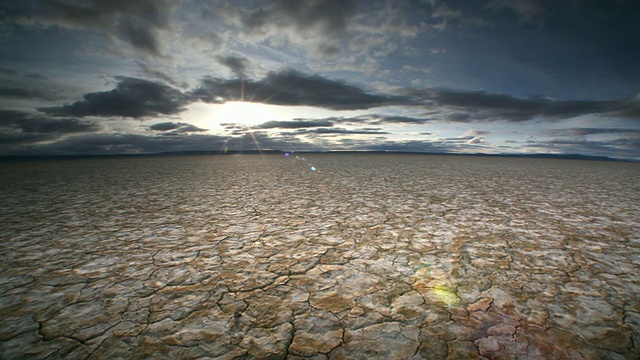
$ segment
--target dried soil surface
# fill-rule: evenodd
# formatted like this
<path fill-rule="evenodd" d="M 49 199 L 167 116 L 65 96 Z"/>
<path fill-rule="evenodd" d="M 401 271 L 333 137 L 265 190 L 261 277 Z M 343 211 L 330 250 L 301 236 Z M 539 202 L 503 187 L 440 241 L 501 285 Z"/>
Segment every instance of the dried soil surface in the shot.
<path fill-rule="evenodd" d="M 474 359 L 631 359 L 640 357 L 640 164 L 553 160 L 411 155 L 366 155 L 244 156 L 72 160 L 0 164 L 0 358 L 73 359 Z"/>

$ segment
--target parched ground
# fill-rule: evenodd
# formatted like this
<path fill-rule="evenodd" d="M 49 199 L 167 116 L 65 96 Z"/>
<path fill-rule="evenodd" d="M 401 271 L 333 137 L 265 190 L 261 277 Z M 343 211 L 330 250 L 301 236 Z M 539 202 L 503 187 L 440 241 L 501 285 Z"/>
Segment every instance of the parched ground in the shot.
<path fill-rule="evenodd" d="M 640 357 L 640 164 L 439 156 L 309 155 L 307 159 L 271 155 L 70 161 L 1 165 L 0 225 L 0 358 L 73 359 L 474 359 L 632 359 Z"/>

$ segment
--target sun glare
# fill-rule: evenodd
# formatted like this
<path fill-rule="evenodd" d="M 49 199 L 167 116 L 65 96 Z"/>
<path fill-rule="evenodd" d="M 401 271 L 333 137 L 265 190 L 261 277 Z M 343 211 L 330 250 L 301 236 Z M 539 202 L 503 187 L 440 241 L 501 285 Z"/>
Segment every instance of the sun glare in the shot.
<path fill-rule="evenodd" d="M 215 114 L 216 120 L 227 123 L 236 123 L 248 126 L 253 126 L 258 125 L 266 121 L 275 120 L 281 120 L 285 115 L 281 110 L 281 106 L 270 105 L 261 103 L 240 101 L 231 101 L 220 105 Z"/>

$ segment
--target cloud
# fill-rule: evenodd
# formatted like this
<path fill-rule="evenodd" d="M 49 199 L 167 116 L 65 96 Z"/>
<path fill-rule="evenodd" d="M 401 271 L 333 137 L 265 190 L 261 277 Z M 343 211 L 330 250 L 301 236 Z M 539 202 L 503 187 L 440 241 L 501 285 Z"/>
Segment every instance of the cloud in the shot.
<path fill-rule="evenodd" d="M 156 135 L 108 133 L 92 134 L 84 134 L 62 138 L 44 143 L 33 143 L 33 137 L 28 142 L 32 143 L 29 147 L 17 147 L 0 141 L 0 152 L 6 155 L 15 154 L 28 154 L 32 155 L 43 154 L 51 155 L 72 154 L 127 154 L 196 151 L 207 151 L 222 152 L 226 149 L 233 150 L 285 149 L 308 150 L 318 149 L 315 145 L 290 136 L 279 136 L 275 134 L 268 135 L 260 132 L 254 132 L 236 136 L 222 136 L 206 134 L 182 134 L 178 133 L 167 136 L 162 134 Z M 6 138 L 0 133 L 0 140 Z M 20 140 L 16 136 L 14 140 Z"/>
<path fill-rule="evenodd" d="M 203 132 L 208 130 L 202 129 L 195 126 L 191 124 L 180 122 L 162 122 L 164 123 L 159 123 L 149 126 L 150 130 L 163 132 L 172 131 L 172 133 L 180 133 L 199 132 Z"/>
<path fill-rule="evenodd" d="M 32 91 L 25 89 L 20 88 L 16 88 L 0 87 L 0 97 L 11 98 L 15 98 L 19 99 L 24 98 L 28 99 L 29 98 L 39 98 L 40 95 Z"/>
<path fill-rule="evenodd" d="M 333 126 L 333 122 L 326 120 L 297 120 L 295 121 L 269 121 L 256 126 L 255 128 L 260 129 L 284 128 L 289 129 L 307 128 L 316 127 L 329 127 Z"/>
<path fill-rule="evenodd" d="M 545 131 L 546 134 L 552 136 L 583 136 L 599 134 L 640 134 L 640 130 L 636 129 L 610 128 L 569 128 L 567 129 L 554 129 Z"/>
<path fill-rule="evenodd" d="M 486 142 L 485 138 L 483 137 L 473 137 L 467 141 L 467 144 L 482 144 Z"/>
<path fill-rule="evenodd" d="M 527 23 L 538 21 L 546 15 L 546 10 L 542 0 L 492 0 L 485 5 L 486 8 L 496 12 L 505 9 L 510 10 L 517 15 L 522 22 Z"/>
<path fill-rule="evenodd" d="M 144 74 L 148 76 L 162 81 L 178 87 L 185 88 L 189 86 L 184 82 L 180 82 L 175 79 L 171 76 L 166 73 L 159 70 L 150 65 L 143 62 L 138 61 L 136 64 Z"/>
<path fill-rule="evenodd" d="M 276 0 L 278 1 L 252 3 L 251 6 L 241 5 L 232 2 L 221 5 L 210 6 L 204 15 L 214 24 L 224 24 L 226 29 L 234 29 L 226 34 L 245 44 L 254 43 L 279 45 L 283 44 L 292 45 L 314 57 L 335 57 L 340 50 L 340 41 L 350 35 L 350 28 L 357 13 L 356 1 L 348 0 Z"/>
<path fill-rule="evenodd" d="M 86 2 L 50 1 L 39 3 L 37 7 L 31 7 L 26 11 L 34 11 L 34 13 L 19 14 L 14 22 L 23 26 L 32 26 L 36 25 L 83 31 L 88 30 L 104 36 L 111 40 L 125 42 L 141 53 L 154 56 L 160 56 L 162 52 L 159 39 L 161 31 L 169 28 L 169 15 L 173 6 L 170 1 L 160 0 L 140 0 L 138 1 L 96 1 Z"/>
<path fill-rule="evenodd" d="M 94 122 L 87 122 L 72 118 L 55 119 L 51 118 L 36 118 L 25 119 L 19 123 L 13 125 L 15 127 L 25 133 L 51 133 L 64 134 L 86 132 L 96 132 L 103 128 Z"/>
<path fill-rule="evenodd" d="M 301 135 L 302 134 L 322 134 L 345 135 L 374 135 L 389 134 L 389 132 L 380 131 L 380 129 L 365 128 L 357 130 L 353 130 L 341 128 L 318 128 L 316 129 L 305 129 L 296 131 L 295 134 Z"/>
<path fill-rule="evenodd" d="M 633 97 L 629 99 L 620 100 L 616 102 L 616 105 L 613 110 L 605 115 L 616 117 L 620 117 L 634 119 L 640 119 L 640 94 L 638 94 Z"/>
<path fill-rule="evenodd" d="M 19 72 L 15 70 L 10 68 L 0 67 L 0 76 L 12 77 L 20 75 L 19 74 Z"/>
<path fill-rule="evenodd" d="M 426 118 L 421 118 L 402 116 L 375 115 L 370 115 L 368 116 L 371 120 L 369 122 L 374 125 L 383 124 L 387 124 L 391 123 L 396 124 L 422 124 L 430 120 Z"/>
<path fill-rule="evenodd" d="M 230 100 L 238 100 L 242 99 L 279 105 L 300 106 L 313 106 L 337 110 L 347 110 L 364 109 L 394 104 L 406 103 L 409 98 L 395 95 L 378 95 L 369 93 L 357 87 L 342 82 L 313 75 L 308 75 L 292 70 L 288 70 L 280 72 L 272 72 L 260 81 L 248 80 L 228 80 L 216 78 L 206 78 L 201 80 L 200 87 L 191 92 L 191 97 L 207 102 L 217 103 Z"/>
<path fill-rule="evenodd" d="M 29 113 L 13 110 L 0 110 L 0 132 L 7 133 L 14 133 L 18 132 L 23 133 L 56 134 L 65 134 L 85 132 L 93 132 L 101 130 L 101 126 L 93 122 L 83 121 L 73 118 L 50 118 L 38 116 L 34 116 Z"/>
<path fill-rule="evenodd" d="M 221 64 L 227 67 L 239 78 L 245 78 L 247 75 L 247 71 L 250 64 L 249 60 L 243 56 L 237 55 L 230 55 L 228 56 L 218 56 L 217 61 Z"/>
<path fill-rule="evenodd" d="M 490 134 L 490 131 L 480 130 L 469 130 L 465 132 L 463 136 L 470 136 L 475 137 L 479 136 L 486 135 Z"/>
<path fill-rule="evenodd" d="M 612 140 L 602 141 L 588 140 L 584 139 L 554 139 L 545 141 L 528 142 L 520 145 L 522 150 L 528 150 L 535 153 L 545 152 L 543 153 L 570 154 L 586 154 L 598 156 L 604 156 L 621 159 L 634 159 L 638 160 L 638 154 L 637 149 L 640 148 L 640 138 L 623 138 Z"/>
<path fill-rule="evenodd" d="M 15 70 L 6 68 L 0 68 L 0 82 L 3 86 L 0 86 L 0 98 L 27 100 L 58 100 L 61 96 L 61 91 L 52 84 L 47 77 L 41 75 L 36 73 L 31 73 L 23 74 Z"/>
<path fill-rule="evenodd" d="M 188 102 L 188 98 L 178 90 L 158 82 L 128 77 L 115 77 L 119 81 L 115 89 L 109 91 L 89 93 L 84 95 L 84 100 L 56 107 L 45 107 L 36 109 L 52 116 L 101 116 L 105 117 L 114 116 L 137 118 L 152 116 L 159 114 L 169 115 L 181 112 Z"/>
<path fill-rule="evenodd" d="M 38 143 L 44 141 L 48 141 L 56 137 L 49 134 L 29 133 L 6 133 L 0 132 L 0 154 L 5 153 L 15 153 L 20 152 L 26 150 L 21 146 L 28 145 Z"/>
<path fill-rule="evenodd" d="M 20 121 L 27 118 L 31 117 L 31 114 L 22 111 L 5 109 L 0 109 L 0 125 L 10 125 Z"/>
<path fill-rule="evenodd" d="M 527 99 L 517 98 L 509 95 L 488 93 L 484 91 L 461 91 L 435 88 L 433 89 L 409 90 L 408 93 L 423 101 L 423 105 L 432 108 L 440 108 L 449 109 L 454 112 L 443 112 L 442 116 L 446 120 L 457 122 L 488 121 L 503 120 L 511 122 L 521 122 L 536 118 L 552 121 L 590 114 L 636 118 L 640 118 L 640 102 L 637 96 L 631 99 L 604 101 L 574 100 L 560 100 L 545 98 L 531 98 Z"/>
<path fill-rule="evenodd" d="M 38 116 L 25 112 L 5 109 L 0 111 L 0 153 L 17 153 L 26 151 L 32 147 L 42 142 L 52 142 L 70 135 L 91 133 L 101 131 L 103 127 L 94 122 L 85 121 L 73 118 L 51 118 Z"/>

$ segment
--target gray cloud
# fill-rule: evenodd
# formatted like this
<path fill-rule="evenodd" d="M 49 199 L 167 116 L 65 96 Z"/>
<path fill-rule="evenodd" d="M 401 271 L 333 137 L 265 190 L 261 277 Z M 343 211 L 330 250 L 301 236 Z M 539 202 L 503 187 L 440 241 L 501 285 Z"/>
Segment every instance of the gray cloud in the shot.
<path fill-rule="evenodd" d="M 467 130 L 464 135 L 467 136 L 471 136 L 475 137 L 479 136 L 486 135 L 490 134 L 490 131 L 480 130 Z"/>
<path fill-rule="evenodd" d="M 180 122 L 162 122 L 164 123 L 159 123 L 149 126 L 149 130 L 164 132 L 171 131 L 175 133 L 202 132 L 207 130 L 206 129 L 202 129 L 195 126 L 191 124 Z"/>
<path fill-rule="evenodd" d="M 23 134 L 28 133 L 51 134 L 65 134 L 85 132 L 93 132 L 101 130 L 101 126 L 93 122 L 82 121 L 74 118 L 50 118 L 33 115 L 25 112 L 13 110 L 0 110 L 0 132 L 11 134 L 18 132 Z"/>
<path fill-rule="evenodd" d="M 24 145 L 29 145 L 48 140 L 55 139 L 56 137 L 50 134 L 30 133 L 5 133 L 0 131 L 0 154 L 10 151 L 16 152 L 25 151 L 19 146 Z"/>
<path fill-rule="evenodd" d="M 61 98 L 61 91 L 52 84 L 47 77 L 41 75 L 36 73 L 31 73 L 23 74 L 12 69 L 4 68 L 0 68 L 0 82 L 3 86 L 0 86 L 0 98 L 27 100 L 56 100 Z"/>
<path fill-rule="evenodd" d="M 582 115 L 593 114 L 605 116 L 616 116 L 632 118 L 640 118 L 640 104 L 638 97 L 612 101 L 595 101 L 559 100 L 544 98 L 521 99 L 509 95 L 488 93 L 483 91 L 459 91 L 447 89 L 424 89 L 408 91 L 422 101 L 424 105 L 434 108 L 449 108 L 455 112 L 443 114 L 443 119 L 458 122 L 487 121 L 502 120 L 514 122 L 526 121 L 538 117 L 552 121 L 569 118 Z"/>
<path fill-rule="evenodd" d="M 31 91 L 21 88 L 16 88 L 0 87 L 0 97 L 11 98 L 38 98 L 41 96 L 35 92 Z"/>
<path fill-rule="evenodd" d="M 290 129 L 306 128 L 317 127 L 330 127 L 334 124 L 328 120 L 322 119 L 320 120 L 306 120 L 284 121 L 269 121 L 256 126 L 254 128 L 261 129 L 285 128 Z"/>
<path fill-rule="evenodd" d="M 169 115 L 179 113 L 188 102 L 188 98 L 178 90 L 158 82 L 126 77 L 116 77 L 119 82 L 114 90 L 109 91 L 89 93 L 84 95 L 84 100 L 57 107 L 43 107 L 36 110 L 55 116 L 116 116 L 138 118 L 152 116 L 159 114 Z"/>
<path fill-rule="evenodd" d="M 422 124 L 430 120 L 429 119 L 403 116 L 397 116 L 375 115 L 369 115 L 368 117 L 372 120 L 368 121 L 372 124 L 383 124 L 387 123 L 404 124 Z"/>
<path fill-rule="evenodd" d="M 391 95 L 379 95 L 368 93 L 359 88 L 339 81 L 327 79 L 319 76 L 309 75 L 291 70 L 270 74 L 259 81 L 228 80 L 216 78 L 206 78 L 201 81 L 201 85 L 191 93 L 192 98 L 209 102 L 221 102 L 227 100 L 238 100 L 242 99 L 261 102 L 279 105 L 300 105 L 313 106 L 339 110 L 347 110 L 364 109 L 394 104 L 405 104 L 409 101 L 407 97 Z"/>
<path fill-rule="evenodd" d="M 545 133 L 551 136 L 583 136 L 599 134 L 640 134 L 640 130 L 636 129 L 609 128 L 569 128 L 567 129 L 554 129 L 545 131 Z"/>
<path fill-rule="evenodd" d="M 545 5 L 542 0 L 491 0 L 484 6 L 493 11 L 499 11 L 504 9 L 508 9 L 515 13 L 520 21 L 527 23 L 537 21 L 542 21 L 546 13 Z"/>
<path fill-rule="evenodd" d="M 301 135 L 302 134 L 322 134 L 345 135 L 378 135 L 389 134 L 389 132 L 380 131 L 380 129 L 365 128 L 357 130 L 353 130 L 341 128 L 318 128 L 316 129 L 304 129 L 296 131 L 295 134 Z"/>
<path fill-rule="evenodd" d="M 5 109 L 0 109 L 0 125 L 10 125 L 20 121 L 27 118 L 31 117 L 31 114 L 22 111 Z"/>
<path fill-rule="evenodd" d="M 109 38 L 123 41 L 142 53 L 158 57 L 162 52 L 158 38 L 161 31 L 169 27 L 169 16 L 172 6 L 171 2 L 163 0 L 111 1 L 72 2 L 55 0 L 39 3 L 37 7 L 29 7 L 30 12 L 17 17 L 16 23 L 25 26 L 38 25 L 48 27 L 52 26 L 75 30 L 89 30 Z"/>
<path fill-rule="evenodd" d="M 637 95 L 629 99 L 621 100 L 617 101 L 614 109 L 605 115 L 634 119 L 640 119 L 640 94 Z"/>
<path fill-rule="evenodd" d="M 583 139 L 555 139 L 544 141 L 527 142 L 521 145 L 522 149 L 529 149 L 534 152 L 538 152 L 572 154 L 586 154 L 600 156 L 604 156 L 622 159 L 638 159 L 638 154 L 637 149 L 640 148 L 640 138 L 621 138 L 610 141 L 598 141 Z"/>
<path fill-rule="evenodd" d="M 212 7 L 207 15 L 218 21 L 230 23 L 236 25 L 245 38 L 260 41 L 268 39 L 279 41 L 286 39 L 293 43 L 312 48 L 315 54 L 323 56 L 334 56 L 339 47 L 335 45 L 338 40 L 347 36 L 349 25 L 353 23 L 352 18 L 357 15 L 355 1 L 349 0 L 280 0 L 269 2 L 256 3 L 249 7 L 244 7 L 233 5 L 227 5 Z"/>
<path fill-rule="evenodd" d="M 171 76 L 159 70 L 148 64 L 139 61 L 135 63 L 137 64 L 142 72 L 148 76 L 157 79 L 175 86 L 183 88 L 187 88 L 189 86 L 184 82 L 178 81 Z"/>
<path fill-rule="evenodd" d="M 51 118 L 35 118 L 25 119 L 18 123 L 14 124 L 14 127 L 26 133 L 53 133 L 64 134 L 84 132 L 95 132 L 101 130 L 101 126 L 93 122 L 87 122 L 72 118 L 55 119 Z"/>
<path fill-rule="evenodd" d="M 260 132 L 230 137 L 205 134 L 173 134 L 171 136 L 161 135 L 123 134 L 86 134 L 62 138 L 56 141 L 45 143 L 34 143 L 35 136 L 23 141 L 32 144 L 27 148 L 16 148 L 7 143 L 0 142 L 0 153 L 9 154 L 45 154 L 49 155 L 72 154 L 125 154 L 193 151 L 211 151 L 222 152 L 226 149 L 231 150 L 291 149 L 302 150 L 314 150 L 314 145 L 289 136 L 267 135 Z M 0 133 L 0 140 L 5 139 Z M 13 140 L 19 140 L 15 136 Z"/>
<path fill-rule="evenodd" d="M 231 55 L 227 56 L 221 56 L 217 57 L 217 61 L 221 64 L 227 67 L 239 78 L 245 78 L 247 75 L 248 68 L 250 64 L 249 60 L 243 56 L 237 55 Z"/>
<path fill-rule="evenodd" d="M 2 67 L 0 67 L 0 76 L 14 77 L 19 75 L 19 72 L 13 69 Z"/>
<path fill-rule="evenodd" d="M 589 114 L 640 119 L 640 97 L 618 100 L 598 101 L 559 100 L 544 98 L 532 98 L 524 99 L 502 94 L 494 94 L 481 91 L 459 91 L 439 88 L 406 90 L 401 94 L 374 94 L 352 85 L 315 75 L 309 75 L 291 70 L 272 72 L 260 80 L 205 78 L 201 80 L 200 86 L 186 93 L 159 82 L 127 77 L 116 77 L 119 82 L 114 90 L 84 94 L 84 100 L 61 106 L 38 108 L 42 112 L 55 116 L 81 117 L 86 116 L 116 116 L 138 118 L 154 116 L 159 114 L 170 115 L 180 113 L 188 103 L 200 100 L 211 104 L 234 100 L 254 101 L 278 105 L 299 106 L 312 106 L 338 110 L 348 110 L 365 109 L 386 106 L 422 106 L 433 110 L 419 117 L 371 114 L 348 118 L 330 118 L 321 120 L 335 123 L 376 125 L 388 123 L 403 124 L 423 124 L 427 122 L 441 120 L 456 122 L 486 122 L 500 120 L 512 122 L 520 122 L 537 118 L 542 120 L 553 121 Z M 296 126 L 296 124 L 265 123 L 261 126 Z"/>
<path fill-rule="evenodd" d="M 137 18 L 130 17 L 120 21 L 118 32 L 120 38 L 130 43 L 136 49 L 151 55 L 157 56 L 161 55 L 161 52 L 159 42 L 156 37 L 153 27 L 149 27 L 147 23 Z"/>
<path fill-rule="evenodd" d="M 482 144 L 486 142 L 485 138 L 477 136 L 472 138 L 467 141 L 468 144 Z"/>
<path fill-rule="evenodd" d="M 44 141 L 51 142 L 69 135 L 89 133 L 101 131 L 103 127 L 95 123 L 72 118 L 50 118 L 39 116 L 35 116 L 29 113 L 15 110 L 0 110 L 0 154 L 23 152 Z"/>

